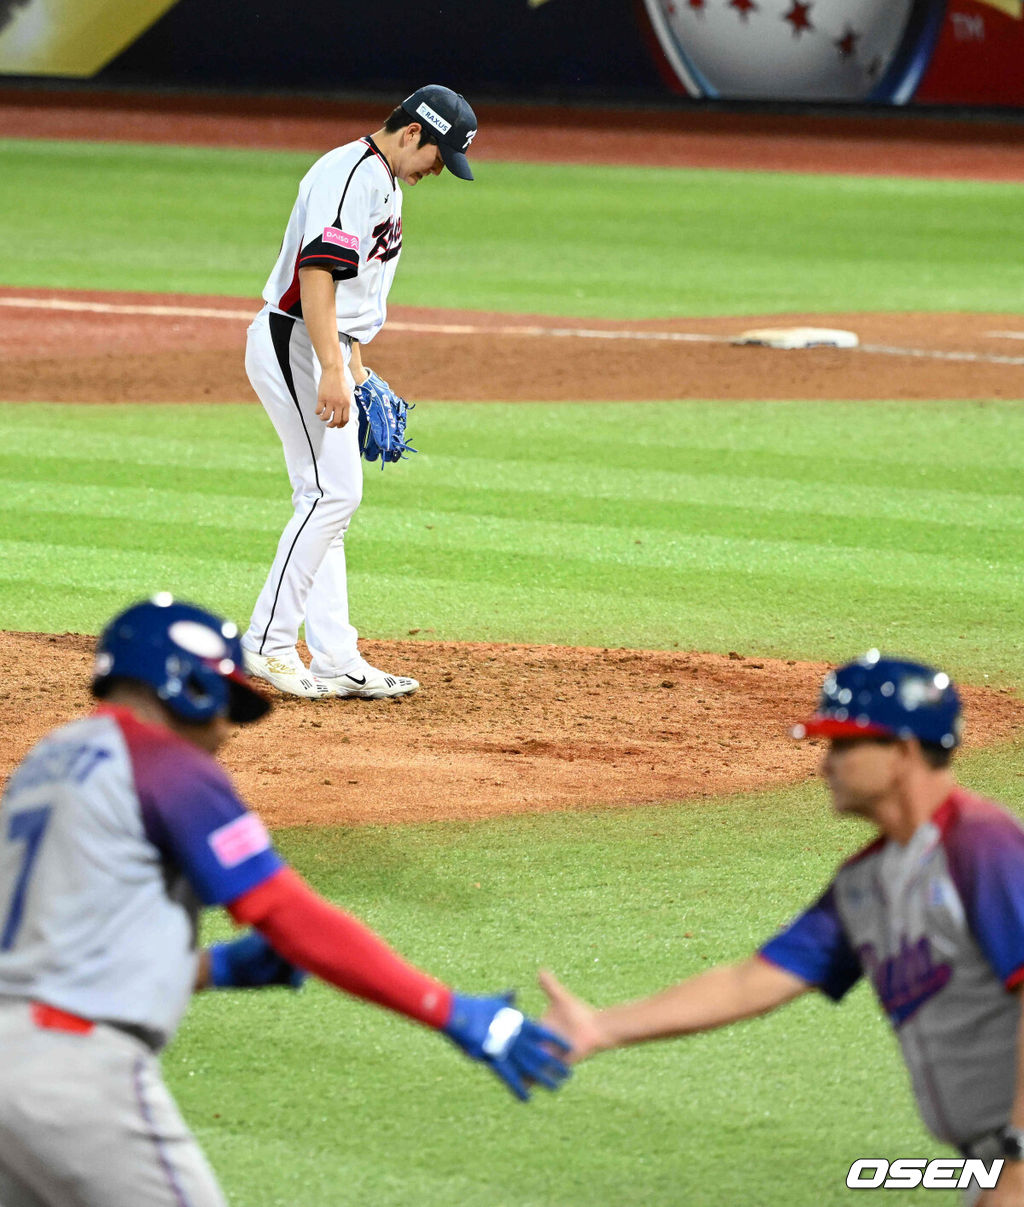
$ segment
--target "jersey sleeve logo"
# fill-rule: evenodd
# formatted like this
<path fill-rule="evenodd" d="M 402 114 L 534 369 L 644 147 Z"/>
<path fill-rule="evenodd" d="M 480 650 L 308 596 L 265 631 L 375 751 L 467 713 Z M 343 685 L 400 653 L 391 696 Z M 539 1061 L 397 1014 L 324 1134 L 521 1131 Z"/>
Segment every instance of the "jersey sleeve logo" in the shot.
<path fill-rule="evenodd" d="M 359 251 L 360 241 L 358 236 L 344 232 L 334 227 L 326 227 L 323 231 L 323 242 L 334 244 L 348 250 Z"/>
<path fill-rule="evenodd" d="M 252 813 L 246 813 L 214 831 L 209 835 L 208 842 L 220 865 L 226 869 L 232 869 L 251 857 L 267 850 L 271 847 L 270 835 L 260 819 Z"/>

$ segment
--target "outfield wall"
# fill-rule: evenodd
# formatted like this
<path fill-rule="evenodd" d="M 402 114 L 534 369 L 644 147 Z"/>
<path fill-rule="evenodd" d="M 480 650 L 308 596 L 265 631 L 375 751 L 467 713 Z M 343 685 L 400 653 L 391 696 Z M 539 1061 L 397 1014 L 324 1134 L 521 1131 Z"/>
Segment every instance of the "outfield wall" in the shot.
<path fill-rule="evenodd" d="M 30 79 L 41 76 L 86 79 L 117 86 L 347 93 L 400 92 L 437 79 L 471 95 L 531 99 L 649 101 L 687 98 L 738 101 L 1006 107 L 1024 107 L 1024 0 L 450 0 L 431 6 L 404 0 L 377 0 L 369 7 L 342 0 L 16 0 L 0 0 L 0 73 Z"/>

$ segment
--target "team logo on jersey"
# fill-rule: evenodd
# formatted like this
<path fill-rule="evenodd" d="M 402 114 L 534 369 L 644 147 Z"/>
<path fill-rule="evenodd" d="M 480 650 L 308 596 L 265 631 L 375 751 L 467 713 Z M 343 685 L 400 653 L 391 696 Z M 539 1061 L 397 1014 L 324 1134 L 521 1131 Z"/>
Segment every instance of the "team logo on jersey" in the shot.
<path fill-rule="evenodd" d="M 271 845 L 270 837 L 261 820 L 252 813 L 245 813 L 211 833 L 208 838 L 208 843 L 221 866 L 227 869 L 234 868 L 249 858 L 269 849 Z"/>
<path fill-rule="evenodd" d="M 451 128 L 451 123 L 445 120 L 424 102 L 421 102 L 416 111 L 419 116 L 423 117 L 425 121 L 443 135 L 448 133 Z"/>
<path fill-rule="evenodd" d="M 367 261 L 378 259 L 384 264 L 398 255 L 402 245 L 402 225 L 400 216 L 397 220 L 390 217 L 374 228 L 372 233 L 375 239 L 374 244 L 367 256 Z"/>
<path fill-rule="evenodd" d="M 874 985 L 877 994 L 894 1026 L 899 1027 L 929 1000 L 943 989 L 952 977 L 952 967 L 947 963 L 934 961 L 929 937 L 925 936 L 914 943 L 903 935 L 898 953 L 881 960 L 873 944 L 867 943 L 858 948 L 858 954 L 862 966 Z"/>

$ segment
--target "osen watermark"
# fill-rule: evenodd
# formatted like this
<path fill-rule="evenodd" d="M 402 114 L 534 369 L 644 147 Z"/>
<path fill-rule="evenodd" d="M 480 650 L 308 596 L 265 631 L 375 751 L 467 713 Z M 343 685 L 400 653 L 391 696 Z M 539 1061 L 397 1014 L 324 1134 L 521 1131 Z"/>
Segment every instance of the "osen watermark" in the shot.
<path fill-rule="evenodd" d="M 952 1158 L 927 1159 L 921 1158 L 898 1158 L 892 1161 L 880 1158 L 865 1158 L 854 1161 L 847 1174 L 846 1183 L 848 1188 L 862 1190 L 885 1189 L 912 1189 L 920 1186 L 931 1189 L 967 1189 L 973 1186 L 983 1190 L 996 1187 L 1004 1162 L 1001 1157 L 988 1163 L 978 1159 Z"/>

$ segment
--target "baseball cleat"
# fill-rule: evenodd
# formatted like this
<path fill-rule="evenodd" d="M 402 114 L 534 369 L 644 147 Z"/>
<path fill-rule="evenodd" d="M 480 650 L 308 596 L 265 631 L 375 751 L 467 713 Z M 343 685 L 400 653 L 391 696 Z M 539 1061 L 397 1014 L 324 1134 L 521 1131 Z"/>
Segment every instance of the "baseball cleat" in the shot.
<path fill-rule="evenodd" d="M 248 650 L 243 650 L 244 666 L 249 675 L 266 681 L 283 693 L 308 699 L 324 699 L 333 693 L 324 682 L 307 670 L 296 653 L 264 656 Z"/>
<path fill-rule="evenodd" d="M 408 677 L 390 675 L 364 662 L 352 672 L 333 677 L 319 676 L 320 682 L 324 684 L 332 695 L 345 698 L 382 699 L 411 694 L 419 688 L 418 680 Z"/>

